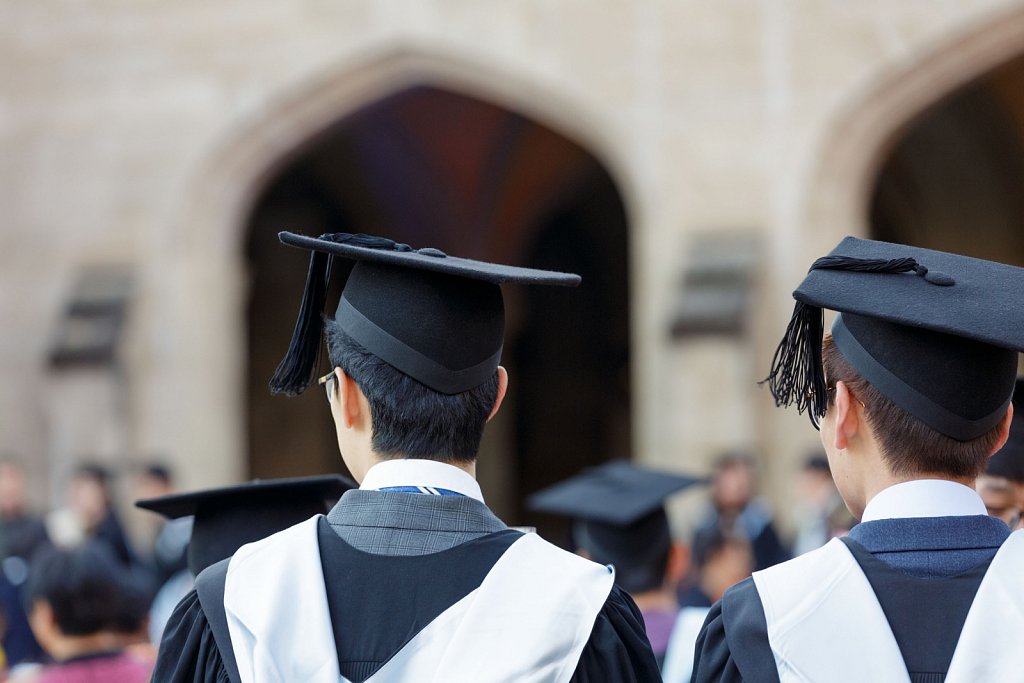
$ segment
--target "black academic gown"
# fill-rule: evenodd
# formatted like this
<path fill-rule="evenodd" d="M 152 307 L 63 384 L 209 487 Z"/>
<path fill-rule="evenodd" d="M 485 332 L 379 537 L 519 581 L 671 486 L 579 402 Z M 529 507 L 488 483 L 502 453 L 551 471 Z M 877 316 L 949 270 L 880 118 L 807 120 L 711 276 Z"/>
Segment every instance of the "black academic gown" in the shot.
<path fill-rule="evenodd" d="M 325 522 L 321 522 L 318 535 L 327 594 L 342 675 L 356 682 L 365 680 L 435 617 L 478 586 L 492 565 L 518 536 L 518 532 L 507 530 L 489 535 L 440 553 L 408 557 L 375 555 L 358 551 L 338 537 Z M 616 585 L 599 613 L 572 680 L 577 682 L 642 683 L 662 680 L 645 634 L 643 619 L 631 598 Z M 154 683 L 228 683 L 229 678 L 211 628 L 195 590 L 178 605 L 167 626 L 153 678 Z"/>

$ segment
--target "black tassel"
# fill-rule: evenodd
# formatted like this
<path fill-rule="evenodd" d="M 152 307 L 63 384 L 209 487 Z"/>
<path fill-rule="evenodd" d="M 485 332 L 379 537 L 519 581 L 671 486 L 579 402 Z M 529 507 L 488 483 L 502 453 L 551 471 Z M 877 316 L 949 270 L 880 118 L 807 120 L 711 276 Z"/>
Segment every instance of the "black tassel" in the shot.
<path fill-rule="evenodd" d="M 865 259 L 849 257 L 838 255 L 832 255 L 819 258 L 812 264 L 810 270 L 824 269 L 884 273 L 896 273 L 914 271 L 919 267 L 915 259 L 911 258 L 887 259 Z"/>
<path fill-rule="evenodd" d="M 285 356 L 279 364 L 269 384 L 272 394 L 282 393 L 292 396 L 300 394 L 313 382 L 322 344 L 323 322 L 323 312 L 333 256 L 315 250 L 311 255 L 306 284 L 292 338 Z"/>
<path fill-rule="evenodd" d="M 827 408 L 826 386 L 822 365 L 823 309 L 798 301 L 784 336 L 774 354 L 769 375 L 762 383 L 767 383 L 777 406 L 795 405 L 800 413 L 808 411 L 811 422 L 816 429 Z"/>

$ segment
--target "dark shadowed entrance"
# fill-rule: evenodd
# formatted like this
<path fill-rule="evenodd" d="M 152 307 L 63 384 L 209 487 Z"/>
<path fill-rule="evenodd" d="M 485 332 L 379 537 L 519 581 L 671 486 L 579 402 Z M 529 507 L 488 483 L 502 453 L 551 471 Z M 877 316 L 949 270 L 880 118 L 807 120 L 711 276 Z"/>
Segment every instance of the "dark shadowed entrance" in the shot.
<path fill-rule="evenodd" d="M 954 252 L 1024 266 L 1024 70 L 1024 55 L 996 68 L 946 97 L 915 119 L 895 141 L 878 174 L 870 209 L 872 237 Z"/>
<path fill-rule="evenodd" d="M 247 255 L 250 268 L 248 430 L 250 475 L 258 478 L 343 470 L 323 392 L 311 389 L 299 398 L 270 397 L 266 384 L 288 343 L 306 272 L 306 254 L 279 246 L 275 233 L 284 229 L 311 234 L 342 231 L 381 234 L 417 247 L 432 246 L 460 256 L 579 272 L 584 280 L 579 290 L 506 288 L 508 331 L 504 361 L 512 379 L 506 407 L 489 428 L 482 451 L 479 474 L 488 502 L 511 523 L 532 521 L 519 513 L 522 496 L 588 465 L 630 455 L 629 290 L 627 222 L 624 204 L 612 178 L 594 156 L 570 139 L 514 111 L 439 88 L 420 86 L 399 91 L 346 117 L 308 143 L 271 178 L 249 215 Z"/>

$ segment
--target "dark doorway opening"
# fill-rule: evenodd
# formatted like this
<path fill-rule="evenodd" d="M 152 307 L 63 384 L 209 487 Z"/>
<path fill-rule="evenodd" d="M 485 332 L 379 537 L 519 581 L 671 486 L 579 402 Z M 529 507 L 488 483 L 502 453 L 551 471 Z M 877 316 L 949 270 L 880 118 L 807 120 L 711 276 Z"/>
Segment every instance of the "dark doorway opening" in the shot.
<path fill-rule="evenodd" d="M 486 431 L 478 472 L 489 504 L 509 523 L 536 523 L 521 508 L 522 497 L 582 468 L 614 458 L 630 458 L 629 288 L 627 216 L 620 192 L 599 160 L 573 140 L 517 112 L 472 97 L 425 85 L 401 90 L 350 115 L 297 151 L 269 181 L 248 217 L 247 257 L 249 266 L 248 446 L 250 476 L 275 477 L 344 470 L 325 398 L 312 388 L 299 398 L 271 397 L 266 384 L 288 343 L 306 272 L 306 254 L 279 246 L 275 234 L 283 228 L 309 234 L 340 231 L 379 234 L 419 247 L 433 246 L 459 256 L 578 272 L 584 277 L 580 290 L 505 288 L 508 323 L 504 360 L 512 381 L 506 405 Z"/>
<path fill-rule="evenodd" d="M 874 238 L 959 253 L 1024 266 L 1024 54 L 982 76 L 925 111 L 900 134 L 880 167 L 870 205 L 870 229 Z"/>

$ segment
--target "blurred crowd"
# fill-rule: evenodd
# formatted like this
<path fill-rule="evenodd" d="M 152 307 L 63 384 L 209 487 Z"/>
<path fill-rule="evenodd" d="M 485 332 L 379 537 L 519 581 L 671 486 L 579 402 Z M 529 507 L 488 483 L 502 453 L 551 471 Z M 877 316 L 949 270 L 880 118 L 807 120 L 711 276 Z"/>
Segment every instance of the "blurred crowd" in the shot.
<path fill-rule="evenodd" d="M 145 543 L 133 543 L 126 532 L 112 494 L 115 473 L 97 464 L 80 465 L 67 482 L 65 504 L 45 514 L 34 514 L 27 506 L 25 469 L 15 459 L 3 459 L 0 468 L 0 681 L 54 683 L 96 680 L 124 683 L 149 680 L 164 626 L 178 601 L 193 587 L 193 577 L 187 568 L 187 549 L 192 530 L 192 518 L 160 520 Z M 771 508 L 758 494 L 757 463 L 749 455 L 734 453 L 721 456 L 712 467 L 704 509 L 692 521 L 693 532 L 653 555 L 655 580 L 628 589 L 644 615 L 649 637 L 667 681 L 689 680 L 694 642 L 709 607 L 730 587 L 757 571 L 819 547 L 832 538 L 846 534 L 855 522 L 838 494 L 825 456 L 811 453 L 793 482 L 790 538 L 781 533 Z M 993 514 L 1016 526 L 1020 519 L 1021 482 L 995 469 L 979 480 L 978 488 Z M 154 498 L 175 492 L 168 468 L 154 464 L 128 474 L 134 499 Z"/>
<path fill-rule="evenodd" d="M 162 626 L 174 605 L 192 586 L 186 571 L 186 549 L 191 531 L 188 520 L 165 522 L 146 543 L 133 543 L 124 527 L 114 498 L 115 473 L 100 464 L 82 464 L 72 473 L 66 486 L 63 504 L 42 515 L 28 509 L 26 472 L 23 465 L 13 458 L 0 459 L 0 668 L 3 681 L 53 683 L 100 680 L 121 683 L 149 681 Z M 151 498 L 172 492 L 170 470 L 155 464 L 126 474 L 133 498 Z"/>
<path fill-rule="evenodd" d="M 148 680 L 164 625 L 179 600 L 192 588 L 193 578 L 188 570 L 186 552 L 192 529 L 190 518 L 162 521 L 142 543 L 133 543 L 125 529 L 113 493 L 115 483 L 128 486 L 134 499 L 156 498 L 174 492 L 169 469 L 156 463 L 128 473 L 116 473 L 98 464 L 82 464 L 69 476 L 63 504 L 42 515 L 28 509 L 26 471 L 16 459 L 0 460 L 0 658 L 4 680 L 54 682 L 98 679 L 126 683 Z M 732 453 L 717 460 L 710 482 L 709 501 L 690 541 L 673 544 L 662 585 L 658 587 L 663 609 L 645 612 L 652 635 L 658 631 L 659 613 L 664 623 L 657 647 L 663 656 L 678 609 L 698 627 L 705 611 L 728 587 L 759 569 L 820 545 L 849 528 L 851 522 L 832 482 L 824 457 L 811 457 L 800 476 L 795 496 L 798 533 L 791 544 L 782 538 L 768 505 L 758 495 L 754 459 Z M 115 476 L 131 480 L 115 482 Z"/>

